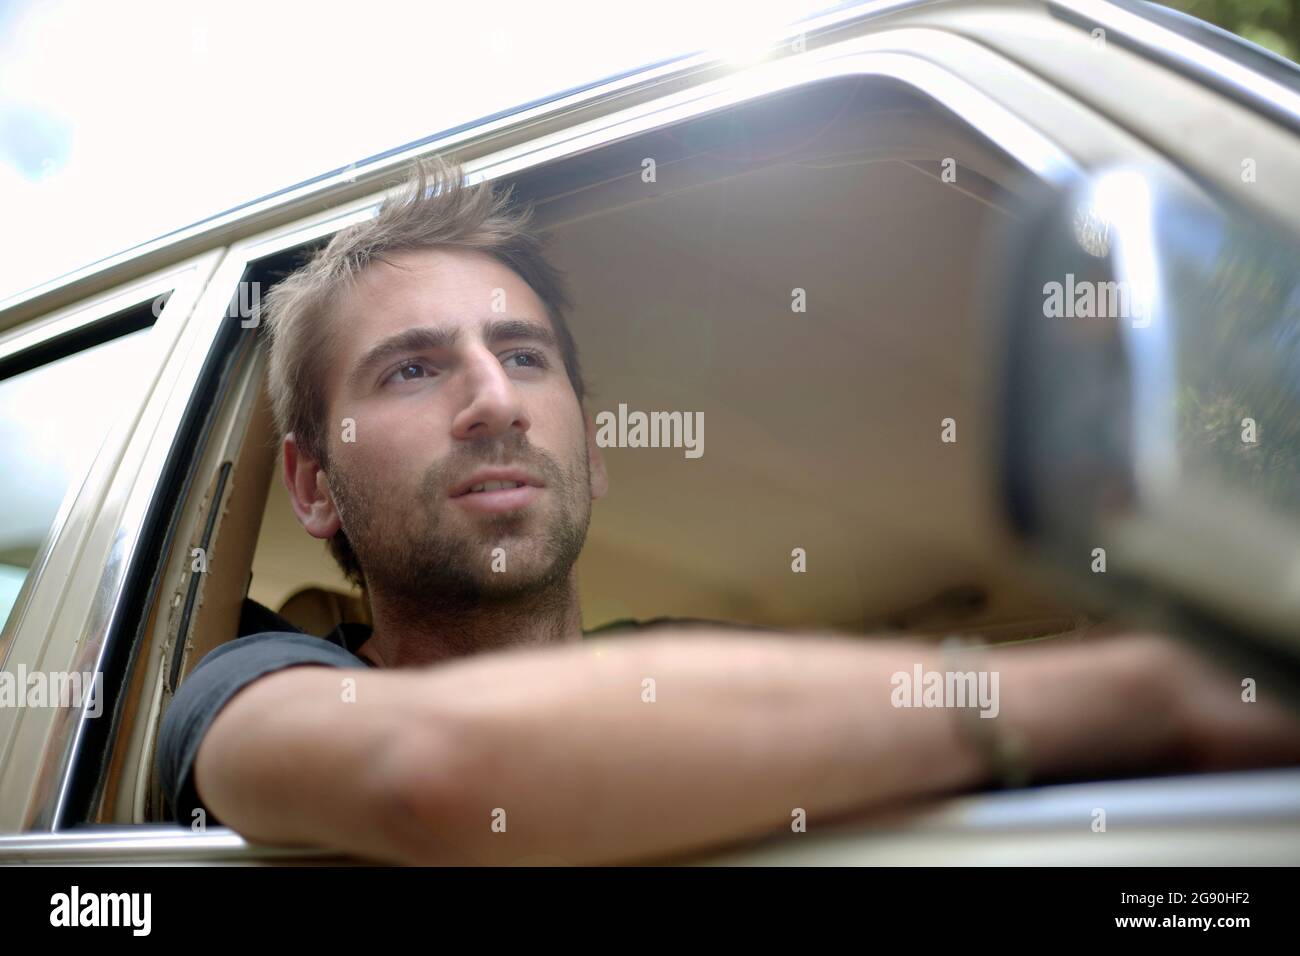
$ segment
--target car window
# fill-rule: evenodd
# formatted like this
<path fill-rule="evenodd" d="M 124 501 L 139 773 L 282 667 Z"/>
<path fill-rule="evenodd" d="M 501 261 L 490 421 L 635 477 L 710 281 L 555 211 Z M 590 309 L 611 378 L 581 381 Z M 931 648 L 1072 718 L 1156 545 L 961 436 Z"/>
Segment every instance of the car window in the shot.
<path fill-rule="evenodd" d="M 133 391 L 128 385 L 139 381 L 146 353 L 147 327 L 0 379 L 0 629 L 4 626 L 24 581 L 69 489 L 84 476 L 112 423 Z"/>
<path fill-rule="evenodd" d="M 948 415 L 966 421 L 972 449 L 981 438 L 963 383 L 962 352 L 943 343 L 977 340 L 975 256 L 1005 223 L 1014 195 L 1029 188 L 1025 170 L 939 102 L 896 84 L 851 79 L 802 87 L 611 143 L 574 162 L 540 167 L 508 184 L 538 206 L 552 252 L 577 295 L 568 317 L 586 371 L 599 386 L 588 411 L 612 429 L 603 454 L 615 489 L 596 506 L 578 565 L 585 625 L 672 615 L 780 627 L 869 629 L 882 619 L 916 628 L 955 612 L 1008 631 L 1054 629 L 1070 617 L 991 575 L 979 501 L 964 492 L 962 465 L 937 466 L 935 430 Z M 341 621 L 368 623 L 361 595 L 342 577 L 324 543 L 303 531 L 282 481 L 268 473 L 269 488 L 247 596 L 307 632 L 324 636 Z M 618 438 L 639 408 L 677 410 L 683 422 L 718 421 L 741 441 L 700 444 L 669 453 L 641 449 Z M 824 576 L 796 596 L 781 583 L 791 566 L 769 555 L 790 555 L 793 539 L 845 573 Z M 896 410 L 872 419 L 873 440 L 845 442 L 842 424 L 822 412 L 830 394 L 844 408 Z M 927 542 L 899 525 L 891 502 L 925 493 L 934 534 Z M 960 559 L 931 575 L 924 552 L 939 539 Z M 675 170 L 642 195 L 642 158 Z M 806 322 L 800 295 L 812 284 L 818 291 L 821 319 Z M 828 489 L 846 481 L 843 494 L 806 495 L 810 473 Z M 855 476 L 870 474 L 873 494 L 854 494 Z M 928 472 L 926 492 L 918 491 L 917 473 Z"/>

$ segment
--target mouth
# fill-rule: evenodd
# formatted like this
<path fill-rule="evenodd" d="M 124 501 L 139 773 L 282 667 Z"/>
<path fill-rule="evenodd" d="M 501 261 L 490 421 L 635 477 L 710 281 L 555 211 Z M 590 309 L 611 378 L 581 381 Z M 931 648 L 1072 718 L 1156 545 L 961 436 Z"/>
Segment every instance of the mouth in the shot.
<path fill-rule="evenodd" d="M 540 481 L 525 473 L 511 470 L 486 470 L 475 474 L 452 490 L 450 497 L 460 505 L 471 510 L 490 513 L 498 513 L 522 509 L 535 501 L 541 494 L 544 487 Z"/>

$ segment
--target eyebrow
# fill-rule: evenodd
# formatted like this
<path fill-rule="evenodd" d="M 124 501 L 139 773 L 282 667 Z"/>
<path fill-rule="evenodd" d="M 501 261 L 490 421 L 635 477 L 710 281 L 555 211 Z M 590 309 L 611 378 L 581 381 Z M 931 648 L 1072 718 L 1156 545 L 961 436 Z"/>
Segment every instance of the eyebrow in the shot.
<path fill-rule="evenodd" d="M 460 328 L 448 329 L 428 327 L 415 327 L 388 337 L 370 349 L 355 366 L 348 378 L 348 389 L 355 391 L 358 386 L 388 360 L 410 353 L 444 350 L 453 346 L 460 338 Z M 488 323 L 484 330 L 484 339 L 490 345 L 499 345 L 507 341 L 527 340 L 551 348 L 557 347 L 555 335 L 546 324 L 530 320 L 516 319 L 497 319 Z"/>

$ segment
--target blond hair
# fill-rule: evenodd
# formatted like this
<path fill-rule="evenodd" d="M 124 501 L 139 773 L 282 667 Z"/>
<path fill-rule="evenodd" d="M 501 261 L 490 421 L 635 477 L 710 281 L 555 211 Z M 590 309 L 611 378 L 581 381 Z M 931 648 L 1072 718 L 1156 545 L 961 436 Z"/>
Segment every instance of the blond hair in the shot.
<path fill-rule="evenodd" d="M 415 162 L 403 188 L 384 200 L 375 217 L 340 231 L 302 266 L 273 287 L 262 299 L 261 315 L 270 339 L 268 389 L 279 435 L 293 434 L 298 446 L 324 467 L 328 467 L 326 367 L 333 360 L 336 342 L 334 309 L 367 266 L 374 262 L 390 262 L 388 254 L 422 249 L 470 249 L 488 254 L 517 273 L 544 304 L 557 338 L 568 376 L 580 404 L 586 395 L 575 344 L 564 317 L 570 306 L 562 274 L 542 256 L 542 239 L 528 229 L 534 209 L 515 207 L 512 188 L 501 195 L 485 182 L 467 187 L 460 164 L 436 156 Z M 364 579 L 349 542 L 341 530 L 329 544 L 347 577 L 364 587 Z"/>

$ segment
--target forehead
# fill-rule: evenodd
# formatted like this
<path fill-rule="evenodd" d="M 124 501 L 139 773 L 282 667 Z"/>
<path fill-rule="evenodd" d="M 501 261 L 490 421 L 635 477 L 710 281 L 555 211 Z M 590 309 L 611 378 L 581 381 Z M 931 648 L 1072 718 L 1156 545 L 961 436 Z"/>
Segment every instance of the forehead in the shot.
<path fill-rule="evenodd" d="M 409 250 L 384 256 L 389 262 L 374 262 L 365 269 L 337 305 L 334 317 L 339 354 L 346 361 L 355 359 L 370 346 L 390 336 L 418 326 L 458 328 L 472 340 L 474 331 L 501 317 L 547 319 L 545 305 L 517 273 L 488 254 L 474 250 L 438 249 L 434 250 Z"/>

